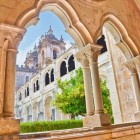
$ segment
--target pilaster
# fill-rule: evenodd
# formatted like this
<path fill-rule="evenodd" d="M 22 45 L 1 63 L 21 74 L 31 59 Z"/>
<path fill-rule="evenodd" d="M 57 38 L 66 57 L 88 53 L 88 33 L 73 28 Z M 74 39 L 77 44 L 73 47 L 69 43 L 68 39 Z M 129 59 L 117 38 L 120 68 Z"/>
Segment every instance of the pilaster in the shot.
<path fill-rule="evenodd" d="M 132 59 L 132 60 L 125 62 L 123 65 L 127 67 L 129 71 L 131 79 L 133 90 L 135 98 L 137 110 L 137 112 L 135 112 L 135 119 L 136 121 L 140 121 L 140 86 L 139 79 L 137 71 L 137 68 L 139 71 L 139 63 L 135 63 L 137 62 L 136 59 Z"/>

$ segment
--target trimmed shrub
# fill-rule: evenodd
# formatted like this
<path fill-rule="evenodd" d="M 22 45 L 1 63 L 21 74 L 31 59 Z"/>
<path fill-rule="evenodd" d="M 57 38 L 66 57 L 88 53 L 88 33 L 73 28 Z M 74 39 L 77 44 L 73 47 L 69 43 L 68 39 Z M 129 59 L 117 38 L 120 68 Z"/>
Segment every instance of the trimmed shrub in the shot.
<path fill-rule="evenodd" d="M 21 123 L 20 126 L 20 132 L 23 133 L 38 132 L 47 131 L 56 130 L 69 129 L 74 128 L 78 128 L 83 127 L 83 123 L 82 120 L 64 120 L 60 121 L 43 121 L 29 122 Z"/>

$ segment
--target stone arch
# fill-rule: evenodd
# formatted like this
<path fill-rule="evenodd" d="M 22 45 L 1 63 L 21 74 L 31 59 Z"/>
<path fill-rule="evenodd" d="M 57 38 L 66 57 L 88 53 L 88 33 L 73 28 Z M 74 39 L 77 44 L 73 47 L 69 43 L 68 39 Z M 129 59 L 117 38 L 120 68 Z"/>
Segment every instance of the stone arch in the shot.
<path fill-rule="evenodd" d="M 31 103 L 29 106 L 28 104 L 27 110 L 28 108 L 27 112 L 27 116 L 28 114 L 27 119 L 28 121 L 32 121 L 32 108 Z"/>
<path fill-rule="evenodd" d="M 38 119 L 38 102 L 36 100 L 33 104 L 33 121 L 37 121 Z"/>
<path fill-rule="evenodd" d="M 53 49 L 53 59 L 56 59 L 57 57 L 57 50 L 55 49 Z"/>
<path fill-rule="evenodd" d="M 55 81 L 54 80 L 54 69 L 52 69 L 50 74 L 51 76 L 51 82 Z"/>
<path fill-rule="evenodd" d="M 60 0 L 56 2 L 55 0 L 49 1 L 50 0 L 42 1 L 40 0 L 35 8 L 34 6 L 33 9 L 25 13 L 21 14 L 16 23 L 17 26 L 21 28 L 27 27 L 38 22 L 39 18 L 38 17 L 40 12 L 43 11 L 51 11 L 57 15 L 63 23 L 67 32 L 71 35 L 77 44 L 79 48 L 83 47 L 87 44 L 89 43 L 93 43 L 92 37 L 91 36 L 87 29 L 80 20 L 77 14 L 70 4 L 65 0 Z"/>
<path fill-rule="evenodd" d="M 34 82 L 33 85 L 33 91 L 36 92 L 36 86 Z"/>
<path fill-rule="evenodd" d="M 40 89 L 39 80 L 38 78 L 36 81 L 36 90 L 38 91 Z"/>
<path fill-rule="evenodd" d="M 18 96 L 18 101 L 21 101 L 22 99 L 22 93 L 20 92 Z"/>
<path fill-rule="evenodd" d="M 116 44 L 119 45 L 120 45 L 119 43 L 123 43 L 123 45 L 121 44 L 121 48 L 120 48 L 124 55 L 126 60 L 128 60 L 135 56 L 136 56 L 140 53 L 139 52 L 135 44 L 130 37 L 127 31 L 124 26 L 114 15 L 110 14 L 106 14 L 101 18 L 100 27 L 96 33 L 94 40 L 96 43 L 96 41 L 102 33 L 103 26 L 104 27 L 106 27 L 111 33 L 112 31 L 112 34 L 115 38 Z"/>
<path fill-rule="evenodd" d="M 45 75 L 45 86 L 49 84 L 50 82 L 50 77 L 48 71 Z"/>
<path fill-rule="evenodd" d="M 60 75 L 61 77 L 65 75 L 66 73 L 67 75 L 67 66 L 65 61 L 62 61 L 61 65 L 60 66 Z"/>
<path fill-rule="evenodd" d="M 124 63 L 130 60 L 138 54 L 138 50 L 136 46 L 129 36 L 127 31 L 122 23 L 113 15 L 109 14 L 110 15 L 104 15 L 102 19 L 101 20 L 101 26 L 96 35 L 96 39 L 97 38 L 101 35 L 102 32 L 104 34 L 107 42 L 107 49 L 109 50 L 110 62 L 112 69 L 112 79 L 108 76 L 108 81 L 112 81 L 108 85 L 111 93 L 111 99 L 113 110 L 113 112 L 115 123 L 130 122 L 132 121 L 132 117 L 134 121 L 135 104 L 134 99 L 134 94 L 132 86 L 132 82 L 127 68 L 123 66 Z M 131 95 L 132 99 L 128 99 Z M 120 119 L 118 121 L 118 115 Z"/>
<path fill-rule="evenodd" d="M 68 60 L 68 71 L 70 72 L 75 69 L 75 64 L 74 57 L 75 56 L 71 55 Z"/>
<path fill-rule="evenodd" d="M 51 104 L 52 98 L 51 94 L 50 96 L 48 95 L 45 100 L 44 102 L 45 108 L 44 107 L 45 111 L 45 119 L 48 121 L 52 120 L 52 109 Z"/>
<path fill-rule="evenodd" d="M 29 90 L 29 86 L 27 86 L 27 95 L 25 96 L 29 96 L 30 95 Z"/>
<path fill-rule="evenodd" d="M 66 52 L 66 54 L 64 53 L 62 58 L 58 60 L 60 61 L 57 62 L 57 66 L 60 67 L 62 62 L 65 61 L 67 65 L 67 61 L 72 54 L 73 56 L 73 53 L 71 52 L 67 54 Z"/>
<path fill-rule="evenodd" d="M 23 119 L 24 122 L 28 121 L 32 121 L 32 108 L 31 104 L 28 104 L 24 107 L 23 112 L 24 118 L 23 116 L 24 120 Z"/>
<path fill-rule="evenodd" d="M 23 120 L 24 122 L 27 121 L 27 106 L 25 106 L 24 105 L 22 114 L 24 119 Z"/>

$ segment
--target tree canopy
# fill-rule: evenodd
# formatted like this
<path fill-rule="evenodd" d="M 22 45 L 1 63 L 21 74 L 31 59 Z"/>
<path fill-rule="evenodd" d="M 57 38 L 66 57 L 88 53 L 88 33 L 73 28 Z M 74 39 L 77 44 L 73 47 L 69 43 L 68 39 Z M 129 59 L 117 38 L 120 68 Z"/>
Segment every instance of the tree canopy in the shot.
<path fill-rule="evenodd" d="M 77 70 L 72 74 L 70 79 L 68 80 L 63 81 L 59 79 L 57 82 L 57 85 L 61 92 L 55 94 L 55 98 L 54 105 L 59 109 L 65 114 L 71 114 L 72 118 L 73 118 L 76 116 L 80 115 L 84 116 L 86 113 L 86 106 L 85 99 L 84 86 L 83 73 L 81 68 L 80 68 Z M 101 80 L 100 79 L 100 83 L 102 92 L 102 96 L 103 100 L 104 108 L 105 113 L 111 115 L 112 117 L 112 110 L 111 103 L 109 97 L 110 96 L 109 91 L 106 85 L 106 82 Z"/>

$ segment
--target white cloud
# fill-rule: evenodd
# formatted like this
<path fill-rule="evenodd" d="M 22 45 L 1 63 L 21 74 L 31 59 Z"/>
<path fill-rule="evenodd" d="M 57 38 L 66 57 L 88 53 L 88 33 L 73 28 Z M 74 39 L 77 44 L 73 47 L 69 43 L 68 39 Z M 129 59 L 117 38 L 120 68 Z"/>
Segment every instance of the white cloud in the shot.
<path fill-rule="evenodd" d="M 31 49 L 32 51 L 35 44 L 36 43 L 37 44 L 39 40 L 40 37 L 38 37 L 35 41 L 30 44 L 29 47 L 26 48 L 22 50 L 21 51 L 19 47 L 19 51 L 17 57 L 17 63 L 16 61 L 17 65 L 21 66 L 19 65 L 24 65 L 24 62 L 26 58 L 26 55 Z"/>

